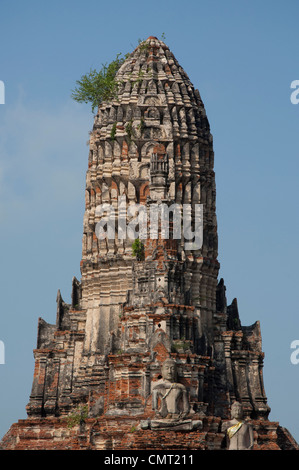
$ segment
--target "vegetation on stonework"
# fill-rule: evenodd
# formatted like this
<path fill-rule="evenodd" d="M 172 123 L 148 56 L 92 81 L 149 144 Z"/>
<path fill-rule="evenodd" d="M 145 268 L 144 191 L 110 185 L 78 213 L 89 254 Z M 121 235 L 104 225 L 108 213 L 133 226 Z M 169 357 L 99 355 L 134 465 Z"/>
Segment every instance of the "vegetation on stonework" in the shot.
<path fill-rule="evenodd" d="M 114 122 L 111 130 L 110 136 L 113 142 L 115 140 L 116 132 L 117 124 L 118 123 Z"/>
<path fill-rule="evenodd" d="M 138 43 L 139 51 L 140 53 L 147 52 L 150 46 L 148 42 L 147 44 L 146 41 L 141 39 L 138 39 Z"/>
<path fill-rule="evenodd" d="M 127 134 L 130 142 L 132 141 L 134 134 L 133 124 L 133 120 L 131 119 L 128 123 L 125 128 Z"/>
<path fill-rule="evenodd" d="M 72 98 L 79 103 L 91 103 L 92 108 L 92 112 L 104 101 L 108 101 L 117 98 L 117 94 L 120 83 L 116 79 L 116 73 L 129 55 L 122 56 L 121 53 L 109 64 L 103 64 L 101 70 L 91 69 L 89 73 L 82 76 L 80 80 L 76 81 L 78 86 L 72 91 Z"/>
<path fill-rule="evenodd" d="M 88 406 L 86 405 L 79 407 L 77 410 L 72 413 L 69 414 L 67 418 L 67 424 L 69 428 L 71 428 L 77 425 L 79 425 L 83 423 L 88 416 Z"/>
<path fill-rule="evenodd" d="M 141 118 L 140 123 L 137 127 L 141 133 L 142 133 L 145 128 L 145 125 L 144 120 L 145 119 Z"/>
<path fill-rule="evenodd" d="M 142 135 L 143 131 L 144 131 L 145 127 L 144 119 L 142 118 L 141 117 L 140 122 L 134 129 L 133 123 L 133 119 L 132 119 L 126 124 L 125 129 L 126 133 L 128 137 L 128 141 L 131 142 L 136 140 L 137 138 L 138 140 L 138 134 L 141 135 Z M 112 134 L 111 137 L 112 139 Z"/>
<path fill-rule="evenodd" d="M 190 342 L 185 340 L 185 338 L 183 337 L 179 340 L 174 340 L 174 341 L 171 346 L 171 350 L 174 354 L 175 353 L 183 351 L 185 354 L 190 348 Z"/>
<path fill-rule="evenodd" d="M 82 75 L 81 79 L 76 81 L 77 86 L 72 91 L 71 97 L 76 101 L 80 103 L 90 103 L 92 108 L 93 113 L 102 102 L 117 99 L 117 94 L 121 83 L 116 78 L 117 72 L 126 59 L 130 56 L 130 52 L 124 55 L 120 52 L 113 61 L 108 64 L 103 64 L 101 69 L 98 71 L 95 69 L 91 69 L 89 73 Z M 144 40 L 139 39 L 138 42 L 139 53 L 147 52 L 149 48 L 149 44 Z M 137 79 L 131 81 L 134 83 L 139 83 L 143 78 L 143 72 L 139 71 Z M 162 33 L 162 40 L 166 39 L 164 33 Z"/>
<path fill-rule="evenodd" d="M 136 257 L 137 261 L 143 261 L 144 259 L 144 246 L 142 242 L 141 242 L 139 238 L 136 238 L 133 243 L 132 246 L 132 255 Z"/>
<path fill-rule="evenodd" d="M 137 427 L 134 425 L 133 425 L 130 430 L 130 431 L 128 432 L 133 433 L 137 430 Z"/>

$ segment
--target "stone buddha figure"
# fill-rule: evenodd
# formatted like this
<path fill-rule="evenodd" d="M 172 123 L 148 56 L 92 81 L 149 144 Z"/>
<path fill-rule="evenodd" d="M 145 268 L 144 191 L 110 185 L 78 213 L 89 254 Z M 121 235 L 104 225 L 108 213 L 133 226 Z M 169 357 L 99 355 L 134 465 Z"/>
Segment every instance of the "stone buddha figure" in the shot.
<path fill-rule="evenodd" d="M 198 420 L 194 420 L 186 417 L 189 414 L 190 408 L 187 390 L 185 386 L 177 381 L 177 367 L 176 363 L 173 359 L 169 358 L 164 361 L 161 369 L 162 379 L 157 382 L 155 382 L 152 391 L 152 408 L 155 412 L 155 418 L 140 422 L 141 429 L 166 430 L 170 428 L 173 430 L 180 430 L 189 431 L 199 429 L 202 425 L 202 421 Z"/>
<path fill-rule="evenodd" d="M 253 435 L 253 428 L 251 424 L 244 420 L 243 409 L 242 405 L 238 402 L 234 402 L 231 407 L 231 420 L 225 423 L 222 428 L 223 432 L 225 430 L 229 440 L 229 450 L 252 450 L 254 442 Z"/>
<path fill-rule="evenodd" d="M 155 410 L 157 418 L 162 418 L 178 420 L 186 417 L 189 411 L 189 403 L 186 389 L 184 385 L 177 382 L 177 367 L 175 361 L 171 359 L 166 359 L 162 366 L 162 379 L 153 387 L 153 409 Z"/>

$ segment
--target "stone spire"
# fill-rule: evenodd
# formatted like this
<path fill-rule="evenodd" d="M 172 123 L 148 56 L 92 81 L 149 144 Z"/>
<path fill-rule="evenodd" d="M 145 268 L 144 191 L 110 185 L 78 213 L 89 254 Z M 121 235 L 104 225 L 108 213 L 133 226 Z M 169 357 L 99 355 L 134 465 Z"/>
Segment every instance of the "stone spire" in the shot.
<path fill-rule="evenodd" d="M 121 85 L 116 99 L 99 107 L 90 141 L 89 168 L 87 174 L 82 263 L 82 307 L 87 309 L 85 351 L 103 351 L 108 331 L 116 331 L 121 303 L 125 301 L 127 293 L 132 287 L 132 241 L 119 239 L 99 241 L 95 236 L 95 227 L 98 221 L 96 206 L 107 203 L 112 204 L 117 215 L 119 197 L 125 197 L 127 205 L 145 204 L 148 197 L 169 200 L 179 205 L 188 204 L 204 204 L 204 242 L 201 250 L 185 252 L 184 243 L 178 243 L 176 255 L 185 260 L 185 289 L 192 301 L 206 318 L 206 323 L 211 323 L 212 313 L 215 309 L 216 290 L 219 265 L 217 259 L 217 230 L 215 210 L 215 181 L 213 169 L 214 154 L 208 120 L 198 91 L 194 88 L 186 74 L 166 45 L 156 38 L 150 37 L 139 45 L 124 63 L 118 72 L 117 79 Z M 107 271 L 107 257 L 110 265 Z M 204 333 L 209 337 L 209 329 Z"/>
<path fill-rule="evenodd" d="M 56 324 L 51 325 L 39 318 L 33 385 L 27 409 L 28 419 L 12 427 L 2 443 L 2 448 L 37 448 L 136 449 L 159 449 L 166 448 L 187 449 L 218 449 L 223 447 L 222 421 L 229 419 L 232 402 L 241 402 L 245 418 L 251 419 L 256 433 L 255 448 L 298 448 L 296 444 L 284 429 L 268 421 L 269 408 L 263 385 L 263 356 L 259 321 L 248 327 L 241 326 L 236 298 L 228 306 L 223 278 L 218 282 L 219 267 L 213 141 L 203 102 L 185 72 L 164 42 L 151 36 L 135 49 L 120 67 L 116 76 L 119 86 L 117 97 L 99 106 L 90 135 L 90 147 L 86 180 L 81 269 L 81 280 L 72 279 L 71 305 L 64 302 L 59 290 L 57 297 Z M 128 228 L 134 226 L 136 210 L 140 213 L 166 214 L 162 224 L 153 228 L 152 219 L 139 232 L 140 256 L 134 257 L 134 237 L 130 239 Z M 176 216 L 183 213 L 187 210 L 187 231 L 183 230 Z M 196 242 L 192 239 L 199 219 L 203 234 Z M 81 424 L 69 428 L 69 420 L 75 413 Z"/>

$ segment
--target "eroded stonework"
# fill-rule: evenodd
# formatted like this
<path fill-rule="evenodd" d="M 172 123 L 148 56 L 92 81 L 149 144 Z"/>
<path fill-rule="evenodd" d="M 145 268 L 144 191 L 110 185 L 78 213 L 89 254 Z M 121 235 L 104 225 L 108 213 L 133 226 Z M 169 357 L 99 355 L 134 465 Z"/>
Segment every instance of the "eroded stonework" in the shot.
<path fill-rule="evenodd" d="M 204 106 L 200 96 L 168 47 L 156 38 L 150 37 L 128 57 L 117 73 L 117 78 L 121 84 L 117 99 L 103 103 L 99 107 L 90 136 L 90 146 L 85 195 L 85 207 L 81 269 L 81 280 L 72 279 L 71 304 L 66 304 L 58 291 L 56 324 L 51 325 L 39 318 L 33 385 L 27 409 L 28 418 L 13 425 L 2 441 L 2 448 L 31 449 L 225 449 L 227 445 L 223 423 L 230 419 L 232 402 L 241 402 L 245 418 L 252 422 L 254 449 L 298 449 L 297 444 L 284 428 L 268 419 L 269 409 L 263 383 L 263 358 L 259 321 L 250 326 L 242 326 L 236 299 L 228 306 L 223 279 L 218 280 L 219 269 L 213 141 Z M 96 207 L 105 204 L 113 205 L 117 219 L 121 217 L 118 204 L 120 196 L 124 198 L 127 207 L 142 203 L 149 211 L 152 205 L 190 205 L 193 212 L 199 203 L 203 208 L 203 243 L 199 249 L 186 249 L 185 239 L 163 238 L 159 230 L 156 238 L 144 238 L 144 254 L 139 260 L 132 255 L 132 240 L 121 238 L 117 232 L 114 240 L 99 239 L 96 232 L 97 224 L 101 219 Z M 176 368 L 176 380 L 162 378 L 162 366 L 170 357 Z M 70 417 L 77 414 L 78 420 L 70 426 Z"/>

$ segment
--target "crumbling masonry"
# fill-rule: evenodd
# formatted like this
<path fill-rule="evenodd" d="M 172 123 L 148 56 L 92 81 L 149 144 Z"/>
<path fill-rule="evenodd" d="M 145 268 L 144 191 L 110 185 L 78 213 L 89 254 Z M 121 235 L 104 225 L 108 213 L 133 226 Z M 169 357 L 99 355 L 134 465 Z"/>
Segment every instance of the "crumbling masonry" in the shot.
<path fill-rule="evenodd" d="M 90 137 L 90 146 L 85 195 L 86 204 L 82 245 L 81 280 L 72 279 L 71 304 L 66 304 L 58 291 L 56 324 L 52 325 L 39 318 L 33 385 L 27 409 L 28 418 L 14 423 L 0 444 L 3 449 L 226 449 L 226 437 L 221 424 L 230 418 L 231 405 L 236 400 L 241 402 L 246 416 L 254 426 L 254 449 L 298 449 L 297 445 L 286 429 L 268 419 L 269 409 L 263 383 L 263 356 L 259 321 L 248 327 L 241 324 L 236 299 L 228 306 L 223 279 L 218 280 L 219 271 L 213 141 L 204 106 L 200 96 L 168 47 L 155 37 L 150 37 L 124 61 L 117 74 L 120 85 L 118 97 L 99 106 Z M 101 217 L 95 208 L 107 203 L 115 208 L 116 219 L 120 217 L 118 202 L 120 197 L 124 198 L 127 207 L 139 203 L 149 209 L 154 205 L 188 204 L 194 213 L 196 204 L 203 206 L 203 243 L 198 249 L 187 249 L 183 239 L 163 238 L 160 230 L 156 237 L 143 239 L 144 252 L 139 258 L 132 255 L 132 239 L 119 237 L 117 231 L 114 239 L 100 239 L 95 232 Z M 188 394 L 189 414 L 182 420 L 153 426 L 154 415 L 152 391 L 161 378 L 161 365 L 170 357 L 176 362 L 180 386 Z M 170 233 L 174 229 L 170 217 Z"/>

